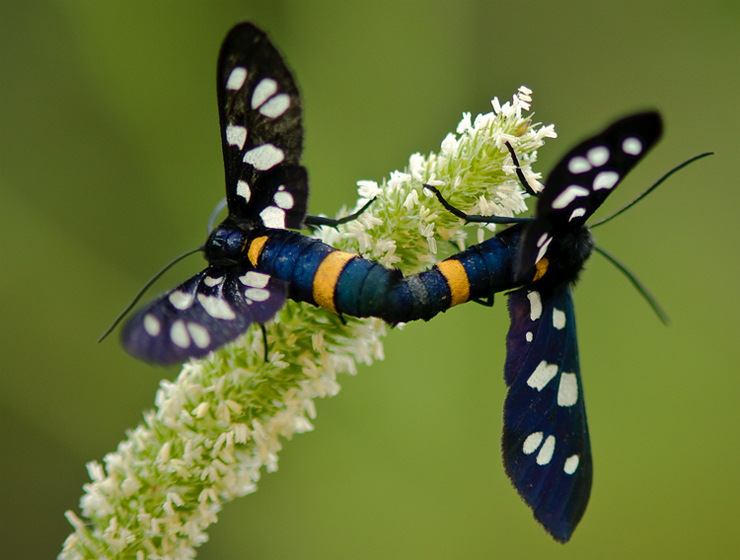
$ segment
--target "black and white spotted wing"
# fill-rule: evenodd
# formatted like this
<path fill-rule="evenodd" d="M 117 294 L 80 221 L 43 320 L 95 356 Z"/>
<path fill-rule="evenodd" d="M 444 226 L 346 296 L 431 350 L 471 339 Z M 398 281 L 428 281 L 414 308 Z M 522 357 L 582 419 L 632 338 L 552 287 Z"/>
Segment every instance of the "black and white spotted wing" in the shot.
<path fill-rule="evenodd" d="M 122 332 L 122 342 L 127 352 L 140 359 L 164 365 L 180 363 L 188 359 L 201 357 L 244 333 L 252 323 L 262 323 L 272 318 L 287 300 L 287 285 L 282 281 L 252 270 L 250 266 L 218 267 L 210 266 L 174 289 L 161 296 L 138 311 L 125 326 Z"/>
<path fill-rule="evenodd" d="M 523 288 L 510 293 L 508 301 L 511 324 L 507 339 L 507 356 L 505 368 L 505 380 L 509 390 L 505 401 L 502 446 L 505 468 L 521 496 L 532 509 L 535 517 L 557 541 L 566 542 L 576 527 L 588 504 L 592 481 L 592 461 L 586 414 L 581 381 L 574 309 L 569 286 L 562 286 L 548 293 L 529 288 Z"/>
<path fill-rule="evenodd" d="M 659 139 L 662 129 L 660 116 L 655 111 L 633 115 L 618 121 L 599 134 L 583 142 L 570 151 L 553 169 L 546 182 L 546 187 L 539 197 L 535 220 L 528 229 L 522 245 L 517 275 L 521 278 L 525 277 L 535 264 L 548 254 L 552 240 L 578 228 L 587 220 L 631 169 L 640 161 Z"/>
<path fill-rule="evenodd" d="M 301 118 L 301 102 L 297 87 L 281 56 L 263 31 L 247 22 L 233 28 L 226 37 L 219 56 L 217 81 L 218 102 L 229 214 L 234 217 L 247 219 L 271 228 L 300 228 L 306 213 L 308 194 L 308 181 L 306 171 L 299 163 L 302 151 L 303 132 Z"/>

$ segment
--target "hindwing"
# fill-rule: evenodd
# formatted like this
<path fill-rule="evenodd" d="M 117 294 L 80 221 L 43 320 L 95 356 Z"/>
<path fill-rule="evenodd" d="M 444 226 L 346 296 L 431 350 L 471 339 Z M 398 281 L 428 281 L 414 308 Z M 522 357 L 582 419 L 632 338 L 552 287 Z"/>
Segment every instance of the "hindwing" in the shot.
<path fill-rule="evenodd" d="M 532 508 L 535 517 L 557 541 L 568 541 L 587 507 L 592 482 L 592 462 L 586 414 L 580 372 L 575 317 L 570 289 L 565 285 L 550 294 L 525 287 L 510 293 L 508 302 L 511 324 L 507 337 L 507 354 L 504 379 L 509 388 L 504 407 L 502 450 L 506 471 L 525 502 Z"/>
<path fill-rule="evenodd" d="M 252 270 L 250 266 L 237 266 L 225 268 L 210 266 L 174 289 L 161 296 L 138 311 L 123 328 L 121 335 L 122 343 L 127 352 L 140 359 L 162 365 L 180 363 L 188 359 L 201 357 L 244 333 L 252 323 L 263 323 L 272 318 L 285 303 L 287 296 L 287 285 L 282 281 Z"/>

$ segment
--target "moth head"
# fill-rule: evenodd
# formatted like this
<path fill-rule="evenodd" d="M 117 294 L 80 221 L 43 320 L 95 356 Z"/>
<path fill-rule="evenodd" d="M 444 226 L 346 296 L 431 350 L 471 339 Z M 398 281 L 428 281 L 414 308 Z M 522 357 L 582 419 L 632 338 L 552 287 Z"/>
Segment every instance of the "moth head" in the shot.
<path fill-rule="evenodd" d="M 239 223 L 231 217 L 229 217 L 213 230 L 207 239 L 204 250 L 206 258 L 211 265 L 219 265 L 221 266 L 237 264 L 243 260 L 243 256 L 247 246 L 250 232 L 252 227 L 246 224 Z"/>

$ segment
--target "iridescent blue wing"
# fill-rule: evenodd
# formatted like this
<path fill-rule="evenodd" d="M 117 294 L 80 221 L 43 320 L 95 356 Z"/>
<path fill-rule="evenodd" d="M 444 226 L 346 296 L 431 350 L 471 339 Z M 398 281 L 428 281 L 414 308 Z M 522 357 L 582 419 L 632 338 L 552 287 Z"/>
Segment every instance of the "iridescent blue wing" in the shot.
<path fill-rule="evenodd" d="M 302 151 L 301 101 L 297 87 L 281 56 L 262 31 L 248 22 L 235 26 L 229 33 L 222 46 L 218 64 L 217 89 L 228 206 L 230 214 L 274 228 L 300 228 L 307 209 L 308 183 L 306 171 L 299 163 Z"/>
<path fill-rule="evenodd" d="M 583 142 L 570 151 L 555 167 L 547 178 L 546 185 L 538 200 L 535 220 L 529 227 L 523 242 L 517 274 L 518 278 L 524 278 L 539 260 L 546 256 L 552 240 L 583 225 L 587 220 L 632 168 L 642 159 L 658 140 L 662 132 L 662 122 L 658 113 L 648 112 L 630 116 L 616 122 L 599 134 Z"/>
<path fill-rule="evenodd" d="M 251 265 L 222 268 L 211 266 L 137 311 L 121 331 L 122 344 L 129 354 L 145 361 L 161 365 L 180 363 L 188 359 L 201 357 L 244 333 L 252 323 L 262 323 L 272 318 L 285 303 L 287 296 L 287 285 L 282 281 L 252 270 Z"/>
<path fill-rule="evenodd" d="M 564 286 L 549 294 L 526 288 L 510 292 L 508 302 L 511 324 L 507 337 L 507 354 L 504 378 L 509 389 L 505 402 L 502 447 L 505 468 L 513 484 L 526 503 L 532 508 L 535 517 L 557 541 L 567 542 L 586 509 L 592 484 L 592 462 L 585 407 L 581 382 L 575 319 L 570 289 Z"/>

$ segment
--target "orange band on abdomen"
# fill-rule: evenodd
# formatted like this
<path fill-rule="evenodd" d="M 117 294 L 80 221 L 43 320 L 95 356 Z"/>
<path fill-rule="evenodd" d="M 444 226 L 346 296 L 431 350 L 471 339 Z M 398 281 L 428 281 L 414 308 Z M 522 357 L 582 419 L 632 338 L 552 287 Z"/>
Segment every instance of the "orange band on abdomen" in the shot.
<path fill-rule="evenodd" d="M 438 264 L 437 267 L 445 278 L 451 291 L 451 302 L 450 307 L 467 302 L 470 295 L 470 283 L 466 272 L 462 264 L 457 259 L 449 259 Z"/>
<path fill-rule="evenodd" d="M 320 306 L 332 312 L 337 313 L 334 303 L 334 296 L 337 282 L 342 271 L 348 262 L 357 256 L 357 255 L 340 251 L 335 251 L 328 254 L 321 263 L 318 268 L 313 283 L 313 297 L 315 302 Z"/>
<path fill-rule="evenodd" d="M 260 253 L 268 239 L 266 235 L 253 240 L 250 244 L 248 251 L 248 258 L 252 265 L 256 267 Z"/>

